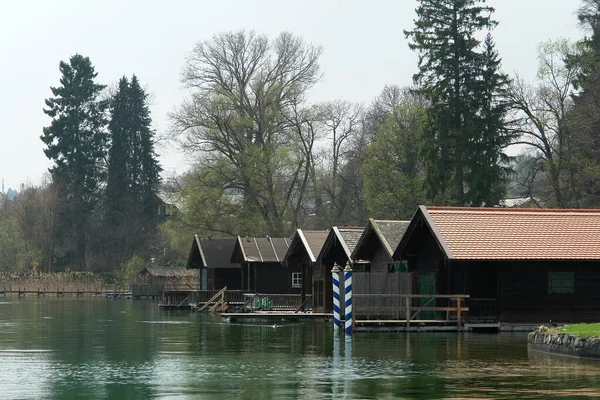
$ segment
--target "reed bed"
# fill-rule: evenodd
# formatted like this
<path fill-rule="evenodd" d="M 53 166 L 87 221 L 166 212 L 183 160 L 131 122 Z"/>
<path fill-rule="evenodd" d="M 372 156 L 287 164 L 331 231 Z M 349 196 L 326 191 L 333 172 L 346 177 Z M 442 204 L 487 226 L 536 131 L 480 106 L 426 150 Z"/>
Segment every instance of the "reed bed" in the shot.
<path fill-rule="evenodd" d="M 69 293 L 86 292 L 90 293 L 95 292 L 111 292 L 119 289 L 119 285 L 108 285 L 102 276 L 89 272 L 68 272 L 46 273 L 22 273 L 0 272 L 0 293 L 5 292 L 65 292 Z"/>

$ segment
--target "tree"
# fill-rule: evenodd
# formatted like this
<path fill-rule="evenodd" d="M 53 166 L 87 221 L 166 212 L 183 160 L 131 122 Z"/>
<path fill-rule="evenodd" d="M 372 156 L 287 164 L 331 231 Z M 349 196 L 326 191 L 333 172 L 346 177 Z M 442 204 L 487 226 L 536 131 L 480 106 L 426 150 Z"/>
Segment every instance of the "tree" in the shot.
<path fill-rule="evenodd" d="M 577 49 L 566 56 L 566 62 L 567 68 L 575 70 L 576 72 L 573 82 L 574 88 L 584 92 L 597 84 L 600 62 L 600 0 L 582 0 L 582 4 L 578 11 L 577 15 L 581 28 L 592 35 L 585 37 L 577 43 Z M 579 97 L 577 93 L 574 97 Z"/>
<path fill-rule="evenodd" d="M 412 95 L 415 91 L 410 88 L 402 88 L 397 85 L 385 85 L 380 93 L 371 103 L 367 108 L 364 117 L 363 126 L 366 134 L 365 141 L 367 145 L 372 143 L 380 128 L 387 120 L 393 112 L 395 107 L 408 97 Z"/>
<path fill-rule="evenodd" d="M 308 183 L 305 172 L 310 166 L 306 156 L 295 154 L 289 150 L 302 139 L 298 134 L 307 124 L 294 124 L 294 111 L 302 109 L 306 93 L 320 78 L 318 60 L 322 49 L 304 43 L 301 39 L 289 33 L 281 33 L 273 42 L 252 32 L 242 32 L 218 34 L 212 40 L 198 43 L 187 60 L 183 75 L 183 84 L 192 91 L 191 96 L 171 117 L 176 134 L 184 134 L 184 149 L 196 156 L 205 168 L 213 168 L 213 174 L 220 176 L 223 189 L 241 194 L 244 210 L 250 210 L 263 220 L 268 234 L 281 236 L 292 229 L 283 221 L 292 219 L 302 205 L 297 199 L 306 190 Z"/>
<path fill-rule="evenodd" d="M 53 97 L 46 99 L 44 113 L 53 119 L 50 126 L 44 128 L 41 139 L 46 146 L 45 155 L 55 163 L 50 170 L 53 180 L 59 190 L 62 206 L 61 213 L 62 229 L 57 233 L 63 240 L 63 244 L 72 255 L 70 262 L 73 266 L 84 269 L 86 264 L 87 225 L 94 206 L 98 199 L 100 185 L 103 179 L 104 163 L 106 152 L 105 111 L 107 107 L 107 101 L 98 99 L 105 86 L 95 83 L 96 73 L 89 59 L 77 54 L 70 58 L 68 63 L 61 61 L 59 67 L 61 74 L 60 87 L 51 87 Z M 75 243 L 71 249 L 69 243 Z"/>
<path fill-rule="evenodd" d="M 484 205 L 493 206 L 499 204 L 505 193 L 507 180 L 510 170 L 508 157 L 502 150 L 513 140 L 514 135 L 506 129 L 505 119 L 508 109 L 508 103 L 506 97 L 509 81 L 508 76 L 500 72 L 500 59 L 489 32 L 484 42 L 484 49 L 481 55 L 480 78 L 475 84 L 471 107 L 475 112 L 470 130 L 470 137 L 467 144 L 469 151 L 466 156 L 466 196 L 469 205 Z"/>
<path fill-rule="evenodd" d="M 108 155 L 108 170 L 106 192 L 106 227 L 110 233 L 110 252 L 115 259 L 111 261 L 119 264 L 127 260 L 137 252 L 147 247 L 152 236 L 157 230 L 157 216 L 158 194 L 161 170 L 154 147 L 154 132 L 151 127 L 151 118 L 147 102 L 148 96 L 139 83 L 137 78 L 134 74 L 130 83 L 126 76 L 120 79 L 117 90 L 110 101 L 110 120 L 109 124 L 110 144 Z"/>
<path fill-rule="evenodd" d="M 577 43 L 576 50 L 567 56 L 566 67 L 575 71 L 573 85 L 576 91 L 573 96 L 573 106 L 569 113 L 567 127 L 571 132 L 572 161 L 574 166 L 574 173 L 570 180 L 576 187 L 573 194 L 576 198 L 577 206 L 592 207 L 600 207 L 600 185 L 597 178 L 600 173 L 600 115 L 598 111 L 600 107 L 600 0 L 583 0 L 578 13 L 578 18 L 583 29 L 590 34 Z"/>
<path fill-rule="evenodd" d="M 568 128 L 568 118 L 573 105 L 571 95 L 577 70 L 572 65 L 563 61 L 574 51 L 574 46 L 564 39 L 542 43 L 538 45 L 538 83 L 534 88 L 517 76 L 513 81 L 507 93 L 512 113 L 509 129 L 521 138 L 515 143 L 525 145 L 533 150 L 532 157 L 538 160 L 539 165 L 534 170 L 546 171 L 540 175 L 547 177 L 548 187 L 552 188 L 551 195 L 544 198 L 547 204 L 559 207 L 578 206 L 575 184 L 575 168 L 572 154 L 573 150 L 571 132 Z"/>
<path fill-rule="evenodd" d="M 425 149 L 427 184 L 430 200 L 443 203 L 449 202 L 456 205 L 477 205 L 481 199 L 492 199 L 498 196 L 488 193 L 495 185 L 485 188 L 480 183 L 485 180 L 496 182 L 501 180 L 501 168 L 486 168 L 486 176 L 480 176 L 472 169 L 476 165 L 486 165 L 492 160 L 496 165 L 502 157 L 499 150 L 511 140 L 496 126 L 484 136 L 479 132 L 486 118 L 485 112 L 491 111 L 491 103 L 485 104 L 490 92 L 494 98 L 499 88 L 492 86 L 501 82 L 498 68 L 500 62 L 490 43 L 483 50 L 478 37 L 481 31 L 487 31 L 498 24 L 490 17 L 495 9 L 483 5 L 486 0 L 420 0 L 416 10 L 417 16 L 414 30 L 404 32 L 411 41 L 409 47 L 419 53 L 419 72 L 413 76 L 420 94 L 430 103 Z M 487 97 L 478 94 L 482 86 L 486 86 Z M 484 158 L 479 160 L 472 157 L 480 155 Z M 493 143 L 481 143 L 492 138 Z M 482 146 L 488 149 L 480 154 Z M 453 193 L 448 193 L 453 186 Z"/>
<path fill-rule="evenodd" d="M 349 196 L 355 196 L 357 192 L 342 192 L 341 190 L 344 185 L 344 177 L 341 173 L 346 161 L 345 156 L 347 146 L 353 136 L 357 135 L 362 128 L 363 117 L 362 106 L 343 100 L 329 101 L 321 105 L 322 111 L 322 122 L 326 131 L 327 139 L 332 141 L 326 153 L 328 156 L 329 178 L 324 186 L 327 195 L 329 207 L 327 211 L 329 225 L 334 224 L 339 222 L 345 212 L 343 205 L 346 204 L 345 198 Z"/>
<path fill-rule="evenodd" d="M 367 148 L 362 170 L 364 175 L 366 204 L 372 217 L 387 219 L 409 219 L 417 207 L 425 201 L 425 195 L 423 191 L 424 175 L 424 164 L 422 156 L 422 150 L 427 111 L 426 107 L 420 102 L 412 102 L 410 97 L 395 107 L 392 114 L 380 128 L 373 144 Z"/>

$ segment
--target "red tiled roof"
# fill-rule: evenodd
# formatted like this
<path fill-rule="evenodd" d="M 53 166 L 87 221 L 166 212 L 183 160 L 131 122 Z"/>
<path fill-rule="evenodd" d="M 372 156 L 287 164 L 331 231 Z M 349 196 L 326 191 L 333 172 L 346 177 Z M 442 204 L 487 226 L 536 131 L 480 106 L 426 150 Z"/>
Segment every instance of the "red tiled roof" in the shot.
<path fill-rule="evenodd" d="M 421 209 L 449 258 L 470 260 L 477 259 L 536 259 L 595 260 L 600 259 L 600 210 L 528 209 L 426 207 Z"/>

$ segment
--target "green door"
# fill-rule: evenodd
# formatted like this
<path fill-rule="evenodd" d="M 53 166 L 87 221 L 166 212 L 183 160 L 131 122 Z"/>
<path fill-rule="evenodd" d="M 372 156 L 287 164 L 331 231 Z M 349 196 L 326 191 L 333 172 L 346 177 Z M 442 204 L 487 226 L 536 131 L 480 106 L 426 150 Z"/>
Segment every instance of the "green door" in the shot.
<path fill-rule="evenodd" d="M 419 294 L 424 295 L 429 295 L 427 294 L 436 295 L 436 274 L 421 274 L 419 277 Z M 421 311 L 417 317 L 417 319 L 421 319 L 428 320 L 436 319 L 436 311 Z M 436 307 L 436 300 L 431 297 L 426 298 L 419 298 L 419 305 L 425 307 Z"/>

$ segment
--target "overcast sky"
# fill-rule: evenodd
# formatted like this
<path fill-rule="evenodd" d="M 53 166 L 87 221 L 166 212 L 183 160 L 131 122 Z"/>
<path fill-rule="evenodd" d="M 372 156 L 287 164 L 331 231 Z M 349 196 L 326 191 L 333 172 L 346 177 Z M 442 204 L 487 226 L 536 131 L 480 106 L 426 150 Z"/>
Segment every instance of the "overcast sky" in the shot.
<path fill-rule="evenodd" d="M 151 111 L 155 129 L 163 133 L 168 127 L 168 113 L 178 106 L 185 95 L 179 80 L 184 58 L 196 41 L 209 39 L 216 33 L 248 28 L 273 37 L 285 29 L 324 49 L 320 62 L 324 78 L 310 93 L 311 102 L 339 99 L 369 103 L 386 84 L 410 85 L 416 68 L 416 55 L 409 50 L 402 30 L 412 28 L 417 0 L 338 0 L 308 0 L 296 1 L 268 0 L 208 1 L 110 0 L 36 1 L 20 0 L 3 3 L 0 24 L 0 175 L 5 182 L 5 191 L 10 187 L 18 189 L 21 183 L 38 184 L 50 164 L 43 153 L 42 130 L 50 121 L 43 111 L 44 99 L 51 96 L 50 86 L 59 86 L 58 63 L 76 53 L 89 57 L 96 69 L 99 83 L 112 84 L 122 76 L 135 73 L 152 96 Z M 563 37 L 578 40 L 582 35 L 574 15 L 581 0 L 489 0 L 489 4 L 496 8 L 495 17 L 501 24 L 493 31 L 505 73 L 517 72 L 528 80 L 534 80 L 536 72 L 536 42 Z M 167 173 L 186 171 L 187 161 L 179 149 L 160 150 L 162 165 Z"/>

